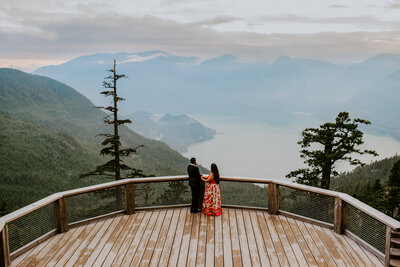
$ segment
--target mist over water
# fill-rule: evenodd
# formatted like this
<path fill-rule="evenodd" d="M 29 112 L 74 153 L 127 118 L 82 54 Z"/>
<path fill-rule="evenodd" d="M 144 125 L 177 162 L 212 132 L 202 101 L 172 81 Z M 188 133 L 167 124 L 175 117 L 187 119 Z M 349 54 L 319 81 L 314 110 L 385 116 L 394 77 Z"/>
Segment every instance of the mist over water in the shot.
<path fill-rule="evenodd" d="M 272 126 L 266 122 L 238 117 L 223 117 L 193 114 L 191 116 L 206 126 L 215 129 L 218 133 L 214 139 L 201 143 L 190 146 L 184 156 L 197 158 L 197 162 L 205 167 L 210 168 L 211 163 L 214 162 L 218 165 L 221 175 L 230 176 L 253 177 L 261 178 L 286 179 L 285 175 L 291 171 L 301 167 L 305 167 L 302 160 L 299 155 L 300 147 L 297 143 L 300 139 L 302 130 L 308 127 L 318 127 L 321 123 L 317 121 L 311 125 L 299 123 L 288 127 L 284 127 Z M 379 157 L 365 156 L 361 157 L 362 161 L 366 163 L 392 156 L 400 152 L 400 142 L 389 137 L 364 134 L 365 143 L 363 148 L 375 150 L 379 153 Z M 343 162 L 336 164 L 336 168 L 339 172 L 350 171 L 355 167 Z"/>

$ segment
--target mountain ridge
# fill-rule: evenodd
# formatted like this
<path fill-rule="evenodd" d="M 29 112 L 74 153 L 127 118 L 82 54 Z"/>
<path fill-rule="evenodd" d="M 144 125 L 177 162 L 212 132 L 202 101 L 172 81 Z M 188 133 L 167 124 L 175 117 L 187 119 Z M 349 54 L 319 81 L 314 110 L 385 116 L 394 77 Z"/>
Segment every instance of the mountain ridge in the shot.
<path fill-rule="evenodd" d="M 400 92 L 396 89 L 398 77 L 394 74 L 400 71 L 400 56 L 395 54 L 380 54 L 355 64 L 336 64 L 319 60 L 283 56 L 270 63 L 266 62 L 241 62 L 233 55 L 226 55 L 201 61 L 200 58 L 176 56 L 167 53 L 157 57 L 158 52 L 147 52 L 151 60 L 137 61 L 123 61 L 129 58 L 122 58 L 119 67 L 120 72 L 127 75 L 131 78 L 120 83 L 130 90 L 120 91 L 131 101 L 129 105 L 121 104 L 121 111 L 125 114 L 131 114 L 139 110 L 145 110 L 152 113 L 190 114 L 199 113 L 211 115 L 241 115 L 265 121 L 275 125 L 290 125 L 299 121 L 299 114 L 303 113 L 312 114 L 320 121 L 328 120 L 340 111 L 345 111 L 365 119 L 370 120 L 372 124 L 368 131 L 382 135 L 388 135 L 400 141 L 400 118 L 390 112 L 392 107 L 383 104 L 379 104 L 380 113 L 372 113 L 363 107 L 376 104 L 374 99 L 359 97 L 367 94 L 372 89 L 379 92 L 379 86 L 386 87 L 396 93 L 389 97 L 384 95 L 383 100 L 400 99 Z M 92 59 L 92 67 L 87 69 L 76 67 L 72 69 L 63 65 L 55 66 L 49 69 L 39 69 L 34 72 L 55 78 L 73 86 L 80 92 L 97 104 L 104 104 L 104 99 L 99 96 L 101 74 L 106 65 L 94 64 Z M 386 121 L 395 126 L 383 125 Z M 82 56 L 80 64 L 85 65 Z M 140 53 L 130 53 L 131 57 Z M 392 76 L 392 81 L 384 79 Z M 107 54 L 108 59 L 114 54 Z M 99 55 L 96 60 L 102 60 Z"/>

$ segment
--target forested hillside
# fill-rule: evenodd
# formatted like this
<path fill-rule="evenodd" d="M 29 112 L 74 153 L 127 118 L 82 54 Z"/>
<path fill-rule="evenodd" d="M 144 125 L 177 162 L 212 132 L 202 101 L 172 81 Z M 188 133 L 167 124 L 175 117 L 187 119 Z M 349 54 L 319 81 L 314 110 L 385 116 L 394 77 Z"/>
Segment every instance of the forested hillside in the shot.
<path fill-rule="evenodd" d="M 58 191 L 105 181 L 102 177 L 78 179 L 80 173 L 92 170 L 97 165 L 107 160 L 99 155 L 101 138 L 96 135 L 112 131 L 103 124 L 104 113 L 94 107 L 92 103 L 73 89 L 59 82 L 45 77 L 33 75 L 10 69 L 0 69 L 0 138 L 0 215 Z M 125 161 L 129 165 L 143 170 L 146 174 L 163 175 L 172 175 L 185 174 L 188 160 L 162 142 L 147 139 L 137 134 L 125 127 L 121 127 L 120 132 L 122 145 L 132 147 L 143 145 L 139 150 L 137 155 Z"/>
<path fill-rule="evenodd" d="M 162 116 L 143 111 L 138 111 L 131 115 L 125 116 L 136 123 L 126 125 L 136 132 L 141 134 L 146 137 L 153 139 L 162 141 L 166 143 L 176 150 L 182 153 L 187 151 L 187 149 L 190 145 L 212 139 L 216 132 L 215 130 L 208 128 L 192 118 L 185 115 L 178 115 L 166 114 Z"/>
<path fill-rule="evenodd" d="M 344 192 L 349 194 L 369 205 L 387 214 L 396 218 L 399 218 L 398 211 L 395 210 L 393 214 L 393 197 L 390 192 L 388 181 L 394 164 L 400 160 L 400 156 L 396 155 L 395 156 L 381 160 L 365 166 L 357 168 L 351 172 L 342 174 L 334 179 L 332 181 L 332 188 L 338 191 Z M 398 202 L 394 206 L 399 206 Z"/>
<path fill-rule="evenodd" d="M 378 179 L 383 183 L 387 182 L 389 175 L 394 163 L 400 159 L 398 155 L 378 161 L 377 161 L 363 167 L 358 167 L 350 172 L 343 173 L 337 177 L 332 180 L 332 187 L 336 190 L 352 194 L 356 192 L 360 192 L 360 187 L 365 187 L 369 183 L 371 186 Z"/>

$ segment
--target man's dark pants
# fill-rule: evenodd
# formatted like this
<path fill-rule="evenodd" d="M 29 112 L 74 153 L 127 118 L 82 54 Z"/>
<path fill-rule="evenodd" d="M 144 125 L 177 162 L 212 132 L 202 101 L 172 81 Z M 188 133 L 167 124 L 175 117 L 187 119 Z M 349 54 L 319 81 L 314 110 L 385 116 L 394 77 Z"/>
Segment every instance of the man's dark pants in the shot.
<path fill-rule="evenodd" d="M 200 187 L 199 185 L 194 185 L 196 186 L 190 186 L 192 194 L 191 212 L 193 213 L 198 212 L 199 197 L 199 193 Z"/>

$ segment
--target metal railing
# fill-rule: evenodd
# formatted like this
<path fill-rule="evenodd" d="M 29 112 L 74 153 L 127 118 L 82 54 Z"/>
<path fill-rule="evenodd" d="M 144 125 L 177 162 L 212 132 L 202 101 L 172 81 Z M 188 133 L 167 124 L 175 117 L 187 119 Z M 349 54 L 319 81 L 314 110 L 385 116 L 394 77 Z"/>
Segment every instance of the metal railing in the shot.
<path fill-rule="evenodd" d="M 190 200 L 190 194 L 186 176 L 175 176 L 171 177 L 157 177 L 128 179 L 57 193 L 0 218 L 0 266 L 9 266 L 10 260 L 57 233 L 65 232 L 72 228 L 88 222 L 122 213 L 131 214 L 141 209 L 189 206 Z M 390 243 L 390 232 L 400 230 L 400 222 L 391 218 L 369 206 L 346 194 L 278 180 L 253 178 L 233 177 L 221 177 L 221 183 L 222 205 L 226 207 L 241 207 L 267 210 L 271 214 L 279 214 L 333 229 L 336 233 L 348 235 L 365 248 L 388 262 Z"/>

